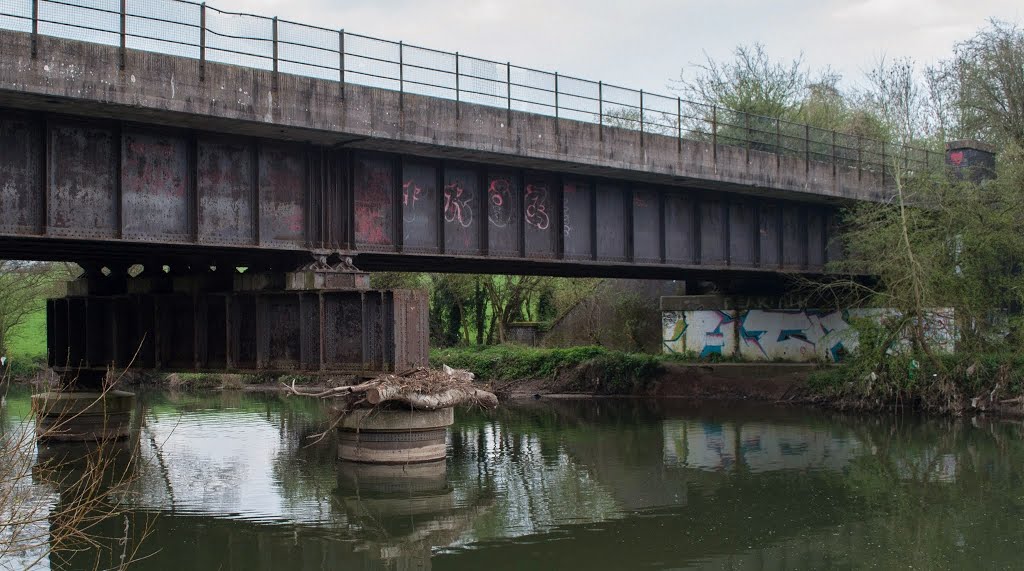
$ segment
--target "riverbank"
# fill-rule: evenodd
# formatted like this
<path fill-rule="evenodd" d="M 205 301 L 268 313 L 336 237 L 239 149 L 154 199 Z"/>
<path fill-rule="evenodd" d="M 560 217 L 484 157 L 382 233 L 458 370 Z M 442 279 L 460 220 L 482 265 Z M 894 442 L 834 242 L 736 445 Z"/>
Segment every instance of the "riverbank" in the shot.
<path fill-rule="evenodd" d="M 671 398 L 698 400 L 742 400 L 781 404 L 799 404 L 853 411 L 916 410 L 939 415 L 961 415 L 987 412 L 1024 417 L 1024 358 L 1000 355 L 968 357 L 946 356 L 936 361 L 921 363 L 906 356 L 892 356 L 880 367 L 869 367 L 855 359 L 841 365 L 818 363 L 702 362 L 673 355 L 657 355 L 614 351 L 598 347 L 582 347 L 543 349 L 518 346 L 489 346 L 432 349 L 431 364 L 435 369 L 445 365 L 474 372 L 477 381 L 504 400 L 545 397 L 586 398 L 608 396 Z M 293 382 L 308 389 L 333 387 L 353 383 L 352 377 L 308 374 L 260 375 L 209 373 L 127 373 L 121 379 L 127 387 L 150 387 L 189 390 L 280 391 Z M 37 370 L 34 374 L 14 376 L 15 382 L 43 384 L 54 379 Z"/>

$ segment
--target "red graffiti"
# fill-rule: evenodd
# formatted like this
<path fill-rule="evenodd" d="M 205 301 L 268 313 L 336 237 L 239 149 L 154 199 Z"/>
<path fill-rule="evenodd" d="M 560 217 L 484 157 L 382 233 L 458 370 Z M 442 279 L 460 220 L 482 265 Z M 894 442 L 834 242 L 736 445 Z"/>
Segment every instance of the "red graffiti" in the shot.
<path fill-rule="evenodd" d="M 420 186 L 415 185 L 414 181 L 410 180 L 403 183 L 403 205 L 410 206 L 410 200 L 413 206 L 421 197 L 423 190 Z"/>
<path fill-rule="evenodd" d="M 488 218 L 491 224 L 497 227 L 505 227 L 511 222 L 512 214 L 512 204 L 511 199 L 512 185 L 511 180 L 504 178 L 495 178 L 490 181 L 488 192 Z"/>
<path fill-rule="evenodd" d="M 472 196 L 463 186 L 460 180 L 447 184 L 444 188 L 444 216 L 446 222 L 454 223 L 456 222 L 465 228 L 469 227 L 472 223 L 473 219 L 473 211 L 470 203 Z"/>
<path fill-rule="evenodd" d="M 372 244 L 388 245 L 392 243 L 390 236 L 391 218 L 391 195 L 392 181 L 390 169 L 377 167 L 369 169 L 360 188 L 361 192 L 356 192 L 356 236 L 357 242 Z"/>
<path fill-rule="evenodd" d="M 540 230 L 547 230 L 550 225 L 550 219 L 547 212 L 548 205 L 547 196 L 547 187 L 540 185 L 535 185 L 531 184 L 526 186 L 525 195 L 526 206 L 525 209 L 525 221 L 532 226 Z"/>
<path fill-rule="evenodd" d="M 956 166 L 960 166 L 964 158 L 964 153 L 961 151 L 957 151 L 955 152 L 951 152 L 949 156 L 951 162 Z"/>
<path fill-rule="evenodd" d="M 634 195 L 633 202 L 635 208 L 646 208 L 648 204 L 646 199 L 640 195 Z"/>

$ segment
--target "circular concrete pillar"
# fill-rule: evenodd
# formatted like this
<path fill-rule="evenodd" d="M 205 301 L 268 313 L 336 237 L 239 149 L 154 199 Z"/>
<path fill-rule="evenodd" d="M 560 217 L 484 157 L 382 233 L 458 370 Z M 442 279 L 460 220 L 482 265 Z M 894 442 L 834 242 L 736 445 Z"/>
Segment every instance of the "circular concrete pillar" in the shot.
<path fill-rule="evenodd" d="M 36 420 L 36 435 L 40 440 L 73 442 L 80 441 L 100 441 L 124 438 L 129 435 L 131 415 L 136 397 L 133 393 L 122 391 L 109 391 L 105 393 L 97 392 L 50 392 L 33 395 L 31 401 Z"/>
<path fill-rule="evenodd" d="M 453 408 L 447 408 L 434 411 L 396 410 L 371 410 L 357 409 L 346 414 L 339 425 L 338 457 L 345 461 L 379 464 L 403 464 L 440 461 L 446 458 L 446 439 L 447 429 L 454 421 Z"/>

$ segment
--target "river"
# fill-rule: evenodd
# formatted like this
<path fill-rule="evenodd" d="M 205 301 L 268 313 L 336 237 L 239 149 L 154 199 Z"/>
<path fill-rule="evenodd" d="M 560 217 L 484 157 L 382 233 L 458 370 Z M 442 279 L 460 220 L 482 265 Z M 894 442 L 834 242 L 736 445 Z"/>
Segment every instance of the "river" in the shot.
<path fill-rule="evenodd" d="M 334 435 L 310 444 L 329 422 L 327 410 L 315 401 L 258 393 L 196 393 L 154 391 L 140 394 L 135 435 L 123 454 L 133 461 L 135 480 L 119 500 L 129 506 L 130 517 L 104 523 L 99 530 L 113 539 L 151 526 L 131 569 L 292 570 L 349 569 L 925 569 L 1020 568 L 1024 531 L 1024 443 L 1018 423 L 883 415 L 861 416 L 769 405 L 633 400 L 542 400 L 505 404 L 497 411 L 459 410 L 449 434 L 447 470 L 407 468 L 388 473 L 336 462 Z M 28 392 L 13 390 L 0 421 L 10 435 L 28 414 Z M 54 556 L 38 568 L 92 569 L 94 552 Z M 35 475 L 27 486 L 51 504 L 61 501 L 59 487 Z M 16 568 L 21 558 L 9 556 L 0 568 Z M 111 538 L 106 547 L 115 558 L 122 548 Z"/>

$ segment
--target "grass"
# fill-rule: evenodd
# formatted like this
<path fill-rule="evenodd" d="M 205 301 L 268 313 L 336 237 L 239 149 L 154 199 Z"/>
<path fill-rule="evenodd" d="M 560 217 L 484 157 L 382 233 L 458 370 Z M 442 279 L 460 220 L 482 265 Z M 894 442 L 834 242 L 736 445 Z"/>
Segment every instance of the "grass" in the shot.
<path fill-rule="evenodd" d="M 591 376 L 607 379 L 601 387 L 589 387 L 610 393 L 629 393 L 640 389 L 663 370 L 661 358 L 656 355 L 620 352 L 594 346 L 563 348 L 537 348 L 509 345 L 498 345 L 435 349 L 431 351 L 431 366 L 438 367 L 444 365 L 469 370 L 482 380 L 493 381 L 503 381 L 527 379 L 552 379 L 562 372 L 573 374 L 581 367 L 586 367 L 597 374 Z M 577 375 L 576 379 L 569 383 L 570 388 L 584 389 L 588 387 L 575 385 L 587 382 L 586 375 Z"/>
<path fill-rule="evenodd" d="M 47 354 L 46 337 L 46 316 L 45 305 L 41 304 L 37 309 L 28 315 L 24 321 L 12 330 L 8 343 L 7 358 L 11 368 L 10 372 L 15 375 L 23 375 L 33 373 L 45 363 Z"/>

